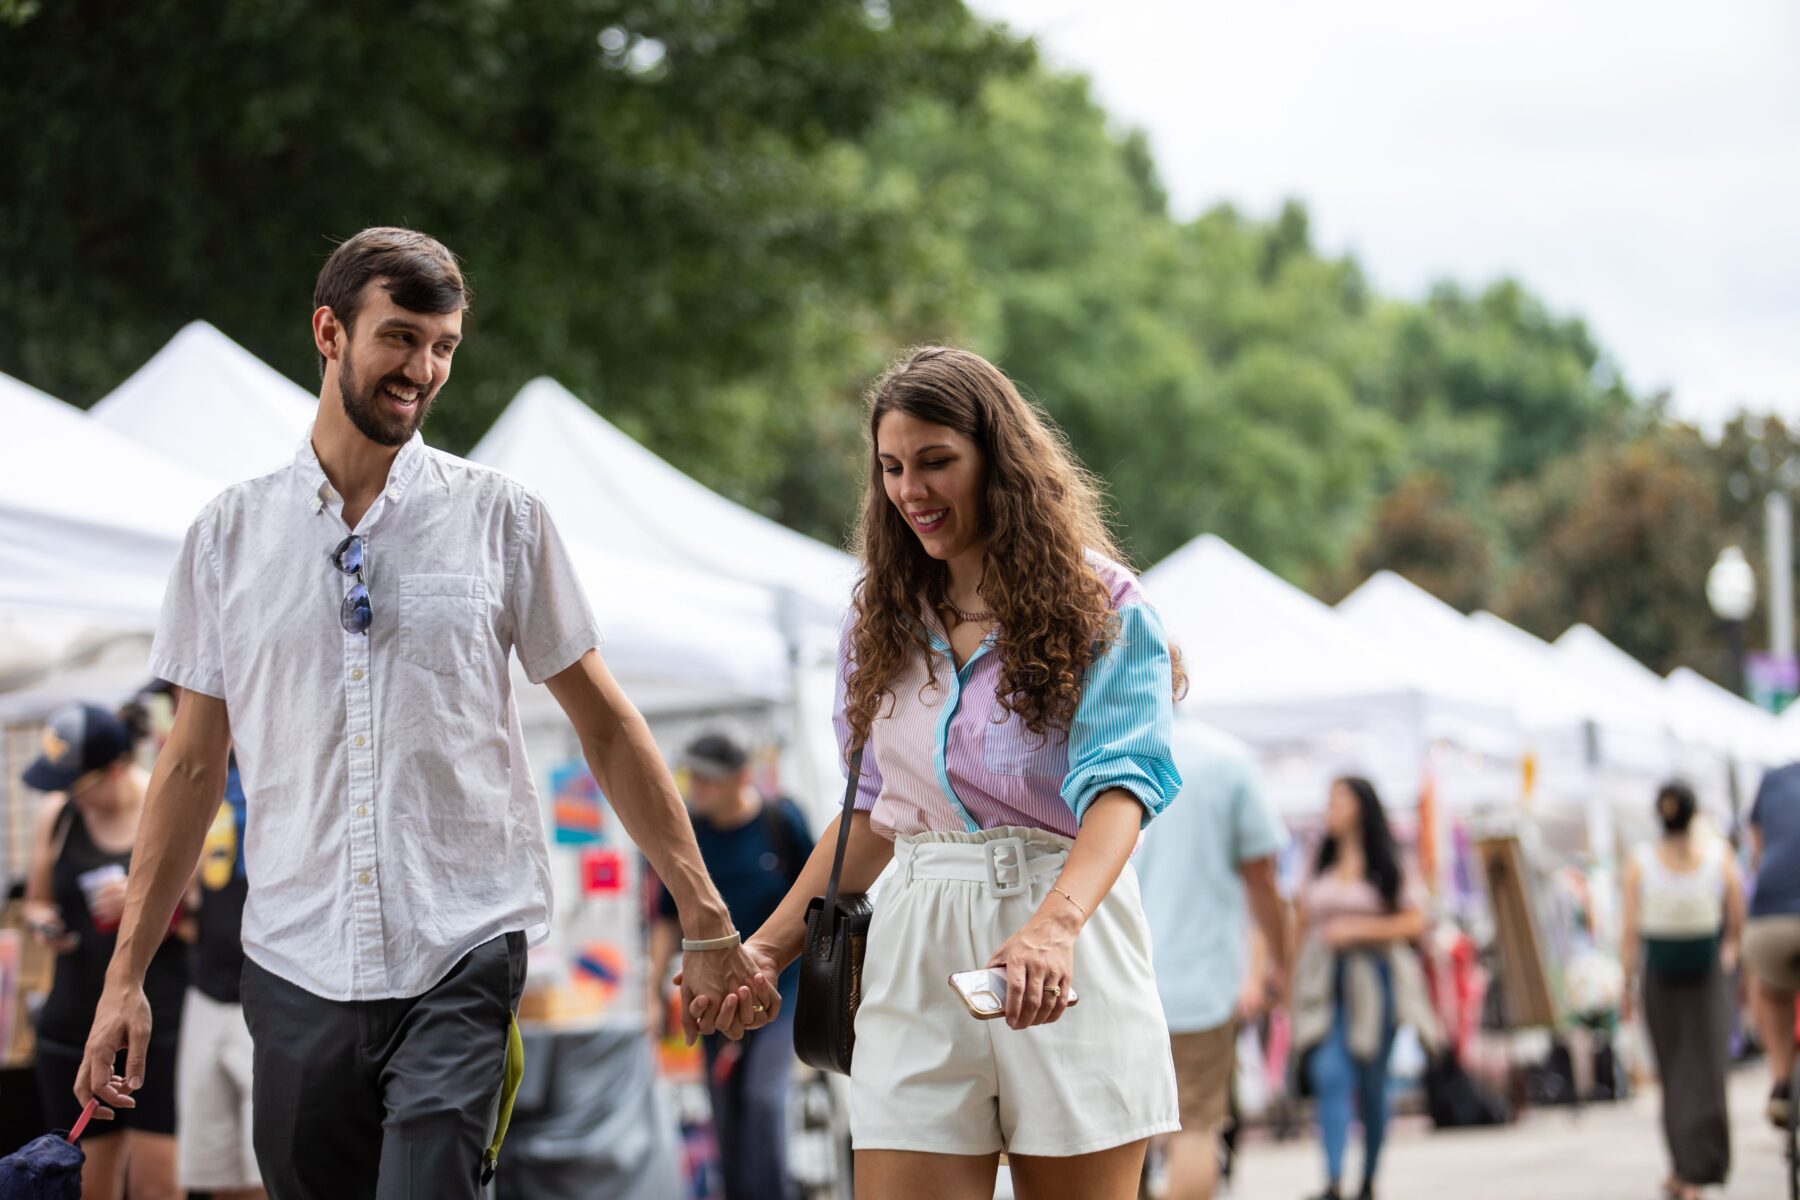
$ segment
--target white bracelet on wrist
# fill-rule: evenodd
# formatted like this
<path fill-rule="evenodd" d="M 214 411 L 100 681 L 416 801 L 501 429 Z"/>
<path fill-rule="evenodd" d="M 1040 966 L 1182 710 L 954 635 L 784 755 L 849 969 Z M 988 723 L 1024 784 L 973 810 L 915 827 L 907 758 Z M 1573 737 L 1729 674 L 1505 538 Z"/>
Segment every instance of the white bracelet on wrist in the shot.
<path fill-rule="evenodd" d="M 685 952 L 704 952 L 732 948 L 741 944 L 742 940 L 740 932 L 734 929 L 728 934 L 720 937 L 707 939 L 689 939 L 684 937 L 681 942 L 681 949 Z"/>

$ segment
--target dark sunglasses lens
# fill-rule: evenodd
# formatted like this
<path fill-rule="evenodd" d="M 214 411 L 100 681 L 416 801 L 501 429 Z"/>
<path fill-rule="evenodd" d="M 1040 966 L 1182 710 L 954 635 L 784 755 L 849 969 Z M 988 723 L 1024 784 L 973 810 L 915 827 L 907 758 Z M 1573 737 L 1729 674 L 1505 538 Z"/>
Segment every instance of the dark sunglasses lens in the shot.
<path fill-rule="evenodd" d="M 360 537 L 352 534 L 338 547 L 333 556 L 333 561 L 341 572 L 354 575 L 363 569 L 363 549 Z"/>
<path fill-rule="evenodd" d="M 341 605 L 340 618 L 343 628 L 348 632 L 356 634 L 366 634 L 372 622 L 372 610 L 369 592 L 365 586 L 358 582 L 346 595 Z"/>

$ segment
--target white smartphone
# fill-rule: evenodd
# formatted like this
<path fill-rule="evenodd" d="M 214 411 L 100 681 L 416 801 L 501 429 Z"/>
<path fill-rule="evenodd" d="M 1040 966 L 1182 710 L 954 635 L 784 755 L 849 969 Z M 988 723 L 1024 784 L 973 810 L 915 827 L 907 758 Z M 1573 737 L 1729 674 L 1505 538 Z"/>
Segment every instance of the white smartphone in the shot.
<path fill-rule="evenodd" d="M 983 968 L 954 973 L 949 978 L 950 985 L 974 1017 L 983 1020 L 1004 1017 L 1007 991 L 1006 973 L 1004 968 Z M 1079 1000 L 1073 987 L 1068 990 L 1067 1002 L 1070 1007 Z"/>

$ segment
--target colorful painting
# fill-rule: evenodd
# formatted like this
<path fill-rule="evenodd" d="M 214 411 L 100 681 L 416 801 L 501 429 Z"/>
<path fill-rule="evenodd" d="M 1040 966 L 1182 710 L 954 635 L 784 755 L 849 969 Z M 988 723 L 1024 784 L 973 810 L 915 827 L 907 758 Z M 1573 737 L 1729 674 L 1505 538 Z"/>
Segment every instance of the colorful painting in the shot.
<path fill-rule="evenodd" d="M 574 846 L 605 844 L 606 840 L 604 796 L 585 761 L 578 756 L 552 768 L 549 773 L 555 844 Z"/>
<path fill-rule="evenodd" d="M 583 897 L 606 896 L 619 896 L 624 892 L 626 875 L 625 865 L 621 854 L 617 849 L 589 847 L 581 852 L 580 872 Z"/>

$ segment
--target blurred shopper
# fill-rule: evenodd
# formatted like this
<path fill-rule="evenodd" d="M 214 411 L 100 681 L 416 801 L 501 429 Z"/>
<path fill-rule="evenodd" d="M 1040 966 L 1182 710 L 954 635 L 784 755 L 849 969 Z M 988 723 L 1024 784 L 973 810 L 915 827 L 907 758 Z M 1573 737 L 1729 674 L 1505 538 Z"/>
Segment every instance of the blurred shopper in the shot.
<path fill-rule="evenodd" d="M 1149 922 L 1158 987 L 1171 1032 L 1182 1128 L 1166 1140 L 1170 1200 L 1211 1200 L 1218 1182 L 1220 1135 L 1227 1121 L 1239 1024 L 1284 1001 L 1291 962 L 1288 927 L 1278 886 L 1276 857 L 1287 841 L 1282 821 L 1265 801 L 1246 749 L 1228 737 L 1196 720 L 1176 721 L 1173 758 L 1184 783 L 1178 800 L 1159 821 L 1154 837 L 1147 839 L 1135 862 Z M 1246 896 L 1258 935 L 1260 970 L 1246 977 Z"/>
<path fill-rule="evenodd" d="M 183 1121 L 178 1135 L 180 1180 L 186 1190 L 207 1192 L 216 1200 L 258 1200 L 265 1195 L 253 1148 L 252 1083 L 253 1048 L 241 1005 L 240 982 L 245 962 L 242 944 L 242 914 L 248 889 L 243 852 L 247 807 L 235 758 L 228 763 L 225 794 L 206 837 L 191 897 L 196 909 L 196 935 L 190 961 L 190 984 L 183 1016 L 177 1087 Z"/>
<path fill-rule="evenodd" d="M 1326 814 L 1326 836 L 1296 905 L 1302 940 L 1294 987 L 1294 1048 L 1302 1057 L 1304 1080 L 1313 1094 L 1324 1149 L 1327 1186 L 1320 1200 L 1338 1200 L 1353 1112 L 1359 1115 L 1363 1131 L 1363 1179 L 1357 1195 L 1365 1200 L 1372 1196 L 1388 1120 L 1389 1057 L 1398 1026 L 1411 1025 L 1429 1047 L 1437 1041 L 1437 1024 L 1418 961 L 1410 946 L 1426 929 L 1417 887 L 1403 887 L 1403 873 L 1386 815 L 1372 785 L 1365 779 L 1347 776 L 1332 783 Z"/>
<path fill-rule="evenodd" d="M 571 559 L 540 499 L 510 478 L 425 446 L 419 430 L 450 374 L 470 296 L 456 257 L 438 241 L 408 229 L 366 229 L 332 251 L 315 284 L 311 332 L 323 379 L 315 422 L 287 467 L 227 489 L 196 517 L 173 568 L 151 656 L 152 670 L 184 691 L 151 785 L 118 944 L 88 1040 L 77 1093 L 129 1111 L 147 1080 L 173 1084 L 173 1064 L 145 1063 L 146 1044 L 169 1025 L 145 1000 L 153 947 L 189 882 L 225 789 L 234 747 L 246 795 L 243 1011 L 253 1042 L 254 1142 L 263 1179 L 274 1200 L 473 1200 L 492 1171 L 529 941 L 547 937 L 551 895 L 547 847 L 510 679 L 514 654 L 528 679 L 547 684 L 626 829 L 676 895 L 685 931 L 684 990 L 719 1005 L 726 990 L 746 1011 L 726 1032 L 764 1023 L 780 1005 L 771 977 L 759 979 L 703 866 L 677 792 L 645 724 L 598 656 L 598 631 Z M 116 1050 L 129 1046 L 123 1079 L 112 1074 Z"/>
<path fill-rule="evenodd" d="M 1750 812 L 1754 882 L 1742 952 L 1755 982 L 1755 1007 L 1760 1034 L 1773 1079 L 1767 1117 L 1779 1127 L 1787 1128 L 1794 1100 L 1789 1091 L 1795 1056 L 1795 1004 L 1800 991 L 1800 762 L 1766 773 Z"/>
<path fill-rule="evenodd" d="M 129 709 L 124 718 L 96 705 L 76 705 L 56 713 L 43 731 L 42 753 L 21 776 L 27 786 L 53 794 L 39 811 L 29 868 L 24 917 L 36 937 L 56 953 L 53 984 L 36 1022 L 36 1073 L 46 1119 L 56 1128 L 72 1128 L 81 1110 L 73 1095 L 86 1041 L 117 940 L 148 781 L 132 757 L 144 731 L 141 709 Z M 83 1196 L 88 1200 L 171 1200 L 178 1195 L 176 1164 L 176 1059 L 187 974 L 186 950 L 165 915 L 145 972 L 143 992 L 157 1025 L 145 1052 L 153 1077 L 116 1124 L 92 1123 L 84 1137 Z"/>
<path fill-rule="evenodd" d="M 1642 945 L 1643 1007 L 1661 1083 L 1663 1132 L 1673 1168 L 1663 1190 L 1674 1200 L 1698 1200 L 1700 1187 L 1724 1184 L 1731 1162 L 1726 1086 L 1733 1005 L 1728 976 L 1735 969 L 1743 920 L 1743 892 L 1736 864 L 1725 841 L 1696 824 L 1697 800 L 1688 785 L 1671 781 L 1658 791 L 1655 808 L 1664 833 L 1657 843 L 1639 846 L 1623 874 L 1621 958 L 1625 982 L 1620 1017 L 1631 1020 L 1633 983 Z"/>
<path fill-rule="evenodd" d="M 1047 421 L 996 367 L 970 352 L 934 347 L 910 352 L 872 388 L 868 413 L 869 456 L 858 543 L 863 568 L 840 652 L 840 749 L 865 745 L 841 888 L 866 890 L 886 866 L 868 936 L 850 1087 L 855 1174 L 860 1200 L 990 1200 L 1003 1149 L 1018 1197 L 1134 1198 L 1149 1136 L 1178 1129 L 1175 1078 L 1135 873 L 1126 865 L 1143 829 L 1181 787 L 1169 748 L 1177 667 L 1157 616 L 1115 554 L 1101 518 L 1097 489 Z M 798 884 L 748 946 L 766 972 L 777 972 L 801 952 L 807 903 L 824 890 L 834 857 L 836 825 L 823 835 Z M 1005 1020 L 979 1021 L 947 982 L 951 973 L 1001 967 Z"/>
<path fill-rule="evenodd" d="M 769 918 L 798 877 L 815 845 L 801 813 L 789 799 L 764 797 L 752 784 L 750 759 L 745 749 L 723 734 L 702 735 L 687 748 L 683 760 L 689 779 L 688 802 L 698 848 L 737 929 L 757 929 Z M 791 965 L 777 981 L 783 1004 L 775 1020 L 733 1042 L 717 1032 L 704 1038 L 704 1055 L 726 1200 L 780 1200 L 793 1194 L 787 1168 L 787 1101 L 795 1063 L 792 1020 L 798 969 Z M 680 938 L 679 914 L 667 889 L 660 891 L 658 919 L 652 933 L 650 1015 L 657 1025 L 668 1009 L 662 993 Z"/>

